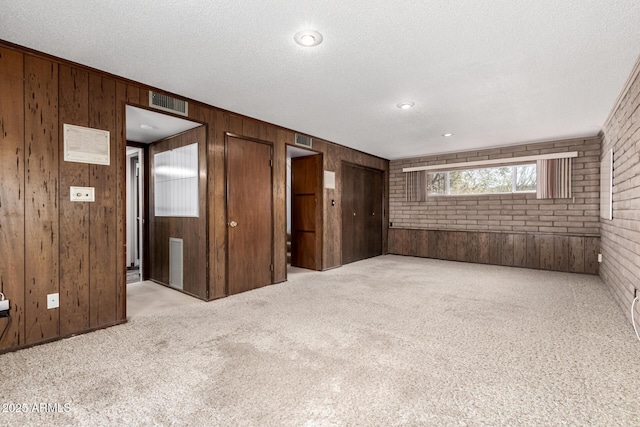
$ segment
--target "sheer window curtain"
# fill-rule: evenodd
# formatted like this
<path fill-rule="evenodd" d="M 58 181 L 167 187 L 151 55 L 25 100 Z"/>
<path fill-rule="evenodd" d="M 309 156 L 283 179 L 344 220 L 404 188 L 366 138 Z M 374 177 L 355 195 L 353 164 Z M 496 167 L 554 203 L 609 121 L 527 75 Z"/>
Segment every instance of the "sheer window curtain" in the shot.
<path fill-rule="evenodd" d="M 537 160 L 537 199 L 572 198 L 571 190 L 572 186 L 572 158 L 563 158 L 559 159 Z"/>
<path fill-rule="evenodd" d="M 414 171 L 412 172 L 405 172 L 406 186 L 405 184 L 406 192 L 406 201 L 409 202 L 427 201 L 427 194 L 426 181 L 427 171 Z"/>

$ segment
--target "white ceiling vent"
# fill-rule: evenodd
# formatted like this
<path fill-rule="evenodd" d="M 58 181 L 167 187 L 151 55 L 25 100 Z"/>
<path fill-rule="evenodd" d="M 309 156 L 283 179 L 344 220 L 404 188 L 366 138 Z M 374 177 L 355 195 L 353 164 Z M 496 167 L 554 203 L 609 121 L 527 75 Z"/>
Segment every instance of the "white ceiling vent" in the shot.
<path fill-rule="evenodd" d="M 302 146 L 308 148 L 312 148 L 312 138 L 308 136 L 299 134 L 295 134 L 295 144 L 299 146 Z"/>
<path fill-rule="evenodd" d="M 186 101 L 171 97 L 157 92 L 149 91 L 149 106 L 157 109 L 169 112 L 184 116 L 188 116 L 188 104 Z"/>

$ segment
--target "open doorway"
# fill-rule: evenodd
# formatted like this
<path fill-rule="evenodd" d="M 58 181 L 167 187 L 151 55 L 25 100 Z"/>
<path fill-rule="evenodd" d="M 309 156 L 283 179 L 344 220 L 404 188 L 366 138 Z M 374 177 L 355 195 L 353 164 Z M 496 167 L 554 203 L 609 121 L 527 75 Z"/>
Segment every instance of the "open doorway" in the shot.
<path fill-rule="evenodd" d="M 322 154 L 302 148 L 287 145 L 287 262 L 290 266 L 322 271 L 322 222 L 323 200 L 323 165 Z"/>
<path fill-rule="evenodd" d="M 126 217 L 127 317 L 135 317 L 141 313 L 152 314 L 194 300 L 189 295 L 206 300 L 206 239 L 201 238 L 206 232 L 206 142 L 207 138 L 206 125 L 144 108 L 126 105 Z"/>
<path fill-rule="evenodd" d="M 142 281 L 143 273 L 143 243 L 146 236 L 143 225 L 146 217 L 144 213 L 144 189 L 143 172 L 145 167 L 144 162 L 143 149 L 139 147 L 128 145 L 126 157 L 126 209 L 127 215 L 126 222 L 127 226 L 126 233 L 126 249 L 127 283 L 134 283 Z"/>

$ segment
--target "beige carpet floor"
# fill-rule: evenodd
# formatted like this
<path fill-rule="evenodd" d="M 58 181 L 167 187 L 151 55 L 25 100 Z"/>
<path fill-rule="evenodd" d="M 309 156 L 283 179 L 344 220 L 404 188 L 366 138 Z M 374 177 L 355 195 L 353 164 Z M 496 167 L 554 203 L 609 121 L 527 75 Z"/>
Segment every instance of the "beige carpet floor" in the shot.
<path fill-rule="evenodd" d="M 206 304 L 206 302 L 176 290 L 151 281 L 143 281 L 127 284 L 127 318 L 129 321 L 133 318 L 163 313 L 167 310 L 176 307 L 180 307 L 199 303 Z"/>
<path fill-rule="evenodd" d="M 0 356 L 0 404 L 23 403 L 29 408 L 40 403 L 68 404 L 66 413 L 0 413 L 0 424 L 11 426 L 41 425 L 312 426 L 382 426 L 405 425 L 452 426 L 478 425 L 509 426 L 543 425 L 628 426 L 640 424 L 640 348 L 631 326 L 598 277 L 392 256 L 383 256 L 322 273 L 294 271 L 287 282 L 204 304 L 198 302 L 154 315 L 133 318 L 128 324 Z"/>

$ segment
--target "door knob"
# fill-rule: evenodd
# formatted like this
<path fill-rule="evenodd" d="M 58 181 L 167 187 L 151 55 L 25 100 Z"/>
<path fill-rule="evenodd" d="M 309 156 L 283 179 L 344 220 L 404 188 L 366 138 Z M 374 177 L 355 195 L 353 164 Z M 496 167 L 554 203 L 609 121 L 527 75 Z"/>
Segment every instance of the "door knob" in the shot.
<path fill-rule="evenodd" d="M 239 224 L 235 221 L 231 221 L 229 224 L 229 226 L 233 228 L 237 226 Z"/>
<path fill-rule="evenodd" d="M 356 216 L 356 213 L 354 211 L 353 216 Z"/>

